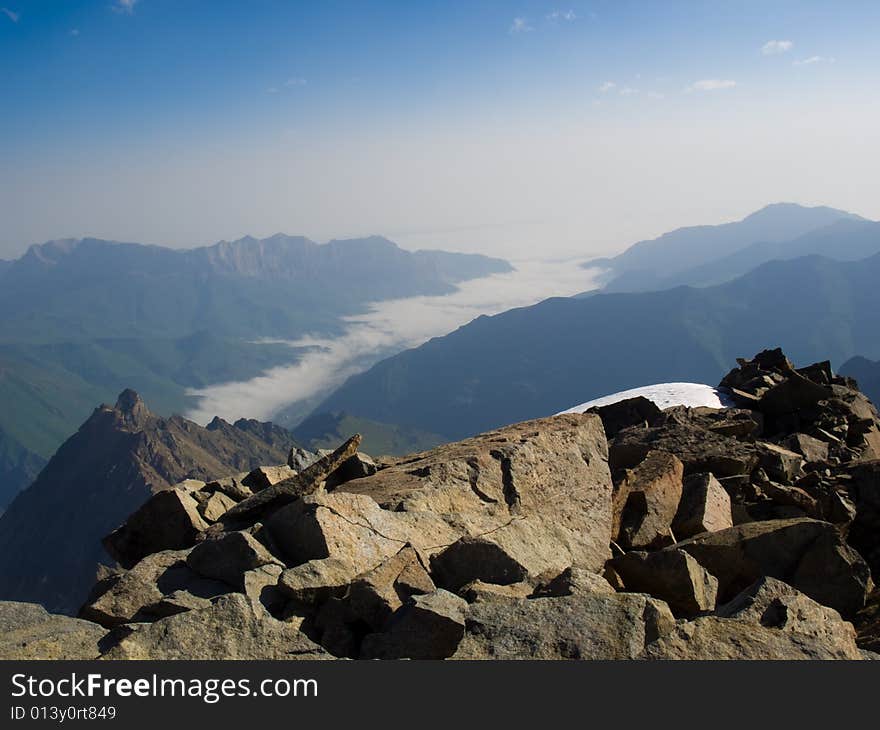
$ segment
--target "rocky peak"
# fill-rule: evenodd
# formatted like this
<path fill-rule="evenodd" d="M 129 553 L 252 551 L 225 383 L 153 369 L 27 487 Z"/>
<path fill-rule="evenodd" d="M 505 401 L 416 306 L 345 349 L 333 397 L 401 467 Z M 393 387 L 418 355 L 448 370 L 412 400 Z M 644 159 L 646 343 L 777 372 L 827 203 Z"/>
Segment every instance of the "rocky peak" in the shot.
<path fill-rule="evenodd" d="M 187 480 L 153 495 L 104 541 L 122 567 L 102 576 L 79 615 L 111 631 L 97 643 L 104 658 L 278 658 L 278 654 L 349 658 L 740 659 L 862 659 L 877 647 L 880 595 L 873 593 L 872 570 L 880 572 L 880 417 L 852 380 L 836 376 L 826 362 L 796 369 L 779 349 L 741 361 L 723 380 L 738 405 L 724 408 L 675 406 L 662 410 L 642 399 L 516 424 L 410 456 L 376 462 L 360 452 L 357 434 L 337 449 L 302 461 L 294 450 L 286 463 L 208 481 Z"/>
<path fill-rule="evenodd" d="M 122 415 L 126 423 L 132 426 L 143 426 L 152 415 L 144 402 L 138 393 L 131 389 L 126 389 L 119 394 L 114 410 Z"/>

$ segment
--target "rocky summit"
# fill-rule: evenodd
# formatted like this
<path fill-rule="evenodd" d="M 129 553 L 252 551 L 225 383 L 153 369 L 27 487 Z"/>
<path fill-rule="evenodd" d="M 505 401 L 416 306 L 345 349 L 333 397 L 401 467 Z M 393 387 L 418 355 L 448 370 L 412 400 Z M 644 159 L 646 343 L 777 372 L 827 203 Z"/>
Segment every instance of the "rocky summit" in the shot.
<path fill-rule="evenodd" d="M 740 361 L 719 386 L 737 406 L 728 408 L 657 407 L 644 399 L 520 423 L 403 458 L 373 458 L 360 452 L 356 435 L 333 451 L 311 455 L 293 448 L 287 462 L 212 481 L 187 480 L 155 493 L 103 541 L 119 566 L 103 573 L 76 618 L 54 617 L 30 604 L 0 603 L 0 658 L 213 659 L 879 659 L 880 596 L 870 576 L 880 570 L 880 418 L 853 380 L 835 375 L 827 362 L 798 369 L 777 349 Z"/>

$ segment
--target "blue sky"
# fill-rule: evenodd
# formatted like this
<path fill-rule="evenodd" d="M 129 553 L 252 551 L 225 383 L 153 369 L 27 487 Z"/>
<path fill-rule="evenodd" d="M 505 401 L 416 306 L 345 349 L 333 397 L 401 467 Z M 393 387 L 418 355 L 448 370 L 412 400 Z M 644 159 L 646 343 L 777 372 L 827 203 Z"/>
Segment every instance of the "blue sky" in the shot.
<path fill-rule="evenodd" d="M 880 2 L 649 2 L 645 1 L 287 2 L 264 0 L 118 0 L 78 1 L 0 0 L 0 256 L 14 256 L 30 243 L 54 237 L 92 235 L 180 246 L 281 230 L 324 238 L 382 232 L 410 247 L 433 246 L 516 255 L 593 253 L 608 250 L 677 225 L 733 219 L 776 199 L 835 205 L 880 218 L 877 183 Z"/>

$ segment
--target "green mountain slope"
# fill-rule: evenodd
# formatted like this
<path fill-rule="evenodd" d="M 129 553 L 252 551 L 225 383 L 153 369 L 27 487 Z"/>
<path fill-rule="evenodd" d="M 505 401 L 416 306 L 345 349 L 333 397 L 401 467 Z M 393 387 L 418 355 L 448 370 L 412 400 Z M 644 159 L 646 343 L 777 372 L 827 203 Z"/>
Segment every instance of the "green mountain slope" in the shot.
<path fill-rule="evenodd" d="M 547 300 L 537 305 L 477 319 L 457 331 L 386 360 L 350 380 L 315 409 L 315 413 L 344 411 L 355 416 L 457 438 L 508 423 L 550 414 L 595 397 L 646 384 L 679 381 L 716 382 L 736 356 L 779 345 L 798 362 L 811 362 L 830 356 L 837 365 L 857 353 L 880 357 L 880 255 L 860 262 L 834 262 L 817 256 L 768 264 L 728 284 L 704 289 L 681 287 L 666 291 L 629 294 L 598 294 L 592 297 Z"/>

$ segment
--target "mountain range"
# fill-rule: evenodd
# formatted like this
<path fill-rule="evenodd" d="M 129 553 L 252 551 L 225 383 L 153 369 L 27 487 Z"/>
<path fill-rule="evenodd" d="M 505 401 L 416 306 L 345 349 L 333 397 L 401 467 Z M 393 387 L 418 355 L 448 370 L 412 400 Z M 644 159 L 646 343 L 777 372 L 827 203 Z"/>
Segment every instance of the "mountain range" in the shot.
<path fill-rule="evenodd" d="M 93 239 L 67 239 L 31 246 L 20 259 L 0 266 L 0 432 L 0 508 L 33 474 L 35 464 L 44 463 L 98 404 L 127 387 L 138 389 L 161 415 L 186 411 L 191 402 L 186 389 L 254 377 L 272 366 L 290 363 L 295 354 L 285 342 L 307 334 L 329 335 L 341 331 L 344 317 L 362 311 L 370 301 L 418 295 L 437 295 L 451 292 L 457 282 L 512 270 L 507 262 L 482 256 L 429 251 L 408 252 L 383 237 L 332 241 L 326 244 L 280 234 L 261 240 L 250 237 L 200 248 L 185 250 Z"/>
<path fill-rule="evenodd" d="M 854 214 L 824 206 L 810 208 L 791 203 L 777 203 L 765 207 L 736 222 L 710 226 L 694 226 L 677 229 L 654 239 L 637 242 L 615 257 L 589 261 L 584 266 L 598 266 L 606 270 L 605 290 L 610 292 L 659 290 L 683 284 L 698 286 L 723 282 L 736 277 L 767 261 L 816 253 L 835 256 L 822 246 L 852 232 L 862 233 L 858 225 L 822 231 L 841 223 L 871 223 Z M 861 258 L 875 251 L 860 253 L 856 251 L 842 258 Z M 818 240 L 796 241 L 801 237 L 819 233 Z M 872 234 L 876 242 L 878 238 L 876 227 Z"/>
<path fill-rule="evenodd" d="M 551 414 L 590 398 L 656 382 L 716 382 L 735 358 L 771 345 L 783 346 L 796 362 L 811 362 L 828 356 L 836 366 L 857 354 L 880 358 L 880 254 L 858 262 L 842 262 L 814 256 L 768 263 L 726 284 L 703 288 L 679 287 L 663 291 L 639 293 L 602 293 L 580 298 L 557 298 L 490 317 L 480 317 L 450 334 L 380 362 L 365 373 L 353 376 L 314 411 L 339 413 L 438 434 L 449 439 L 465 437 L 503 424 Z"/>

